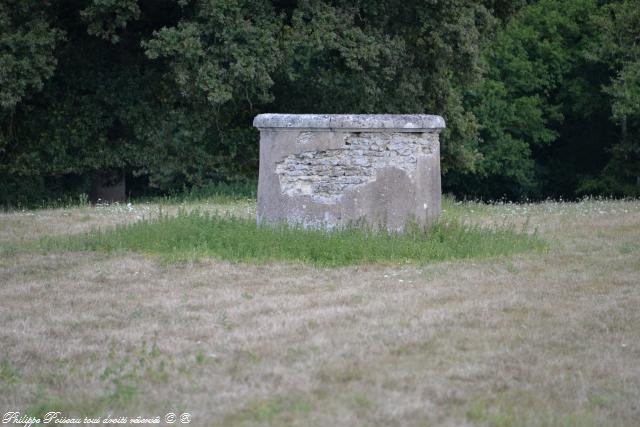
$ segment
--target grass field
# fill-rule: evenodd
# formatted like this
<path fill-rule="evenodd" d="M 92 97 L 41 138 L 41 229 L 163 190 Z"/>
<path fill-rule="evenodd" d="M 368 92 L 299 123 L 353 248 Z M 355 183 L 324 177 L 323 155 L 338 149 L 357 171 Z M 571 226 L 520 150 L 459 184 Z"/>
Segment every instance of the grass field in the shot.
<path fill-rule="evenodd" d="M 115 229 L 97 230 L 70 236 L 56 236 L 40 239 L 36 244 L 45 251 L 74 251 L 133 252 L 160 256 L 169 261 L 195 260 L 205 257 L 241 262 L 263 263 L 289 261 L 306 263 L 321 267 L 334 267 L 361 264 L 424 264 L 428 262 L 505 255 L 527 251 L 545 251 L 548 245 L 534 233 L 530 235 L 523 231 L 517 232 L 514 227 L 486 227 L 462 223 L 458 220 L 442 221 L 429 227 L 424 227 L 410 223 L 402 233 L 377 230 L 362 226 L 353 226 L 337 230 L 307 230 L 286 225 L 257 225 L 255 219 L 223 216 L 208 212 L 182 210 L 174 215 L 164 214 L 154 218 L 141 220 L 132 224 L 117 225 Z"/>
<path fill-rule="evenodd" d="M 320 263 L 263 259 L 257 263 L 228 260 L 207 256 L 168 258 L 147 250 L 130 252 L 94 246 L 97 226 L 109 237 L 117 226 L 190 211 L 251 219 L 255 214 L 255 202 L 249 198 L 217 198 L 8 212 L 0 215 L 0 409 L 37 415 L 56 410 L 69 417 L 163 417 L 167 412 L 191 414 L 191 424 L 222 426 L 284 425 L 615 426 L 640 425 L 640 201 L 586 200 L 578 203 L 494 204 L 446 201 L 443 217 L 447 221 L 495 230 L 507 227 L 537 235 L 546 242 L 544 250 L 535 247 L 515 254 L 432 261 L 394 259 L 359 261 L 356 265 L 325 267 Z M 120 229 L 119 243 L 140 225 Z M 51 241 L 83 244 L 42 244 Z"/>

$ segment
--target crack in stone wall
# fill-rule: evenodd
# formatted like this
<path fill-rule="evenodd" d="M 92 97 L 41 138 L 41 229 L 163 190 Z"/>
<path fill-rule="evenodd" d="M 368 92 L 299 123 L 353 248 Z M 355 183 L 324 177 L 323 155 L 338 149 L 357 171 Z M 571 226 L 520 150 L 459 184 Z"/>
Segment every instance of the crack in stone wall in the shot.
<path fill-rule="evenodd" d="M 327 204 L 337 203 L 344 194 L 376 180 L 376 171 L 385 168 L 398 168 L 410 175 L 415 171 L 418 157 L 432 155 L 437 148 L 438 134 L 426 132 L 422 133 L 398 132 L 394 133 L 354 132 L 345 135 L 343 148 L 302 152 L 288 156 L 276 164 L 276 172 L 279 178 L 281 192 L 289 196 L 309 196 L 315 201 Z M 309 143 L 312 136 L 307 131 L 298 137 L 298 142 Z"/>

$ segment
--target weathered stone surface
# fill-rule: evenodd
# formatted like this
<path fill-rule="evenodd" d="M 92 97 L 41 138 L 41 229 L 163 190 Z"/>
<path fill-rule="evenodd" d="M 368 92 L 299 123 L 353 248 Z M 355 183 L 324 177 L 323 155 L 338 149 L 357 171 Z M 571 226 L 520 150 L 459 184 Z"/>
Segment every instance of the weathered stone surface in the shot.
<path fill-rule="evenodd" d="M 442 130 L 445 126 L 444 120 L 441 116 L 433 115 L 396 115 L 388 114 L 366 115 L 338 114 L 329 115 L 309 114 L 260 114 L 254 120 L 254 126 L 260 129 L 266 128 L 325 129 L 386 129 L 403 130 L 407 129 L 416 130 Z"/>
<path fill-rule="evenodd" d="M 261 130 L 260 149 L 260 170 L 258 194 L 258 221 L 270 223 L 286 222 L 311 227 L 333 228 L 356 222 L 364 222 L 377 227 L 400 231 L 409 220 L 428 225 L 439 216 L 441 195 L 440 180 L 439 133 L 445 125 L 441 116 L 423 115 L 310 115 L 264 114 L 256 117 L 253 124 Z"/>

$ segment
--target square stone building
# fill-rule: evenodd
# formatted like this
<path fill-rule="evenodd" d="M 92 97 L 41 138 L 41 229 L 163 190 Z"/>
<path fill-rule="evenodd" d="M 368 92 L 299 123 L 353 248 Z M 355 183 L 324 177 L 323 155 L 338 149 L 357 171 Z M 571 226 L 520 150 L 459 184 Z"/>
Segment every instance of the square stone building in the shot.
<path fill-rule="evenodd" d="M 257 219 L 259 223 L 285 223 L 311 228 L 332 228 L 358 224 L 396 231 L 402 230 L 409 221 L 427 226 L 436 220 L 441 210 L 441 190 L 439 134 L 445 126 L 443 117 L 431 115 L 320 115 L 262 114 L 255 117 L 254 124 L 260 131 L 260 160 Z"/>

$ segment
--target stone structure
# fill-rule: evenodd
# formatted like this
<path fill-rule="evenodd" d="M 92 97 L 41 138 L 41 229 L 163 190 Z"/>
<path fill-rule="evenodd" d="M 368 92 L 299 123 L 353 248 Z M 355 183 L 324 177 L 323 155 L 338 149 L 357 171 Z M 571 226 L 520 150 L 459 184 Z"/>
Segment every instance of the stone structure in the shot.
<path fill-rule="evenodd" d="M 260 129 L 260 164 L 258 194 L 258 222 L 275 223 L 284 222 L 316 228 L 321 227 L 331 228 L 364 222 L 375 227 L 386 227 L 391 230 L 401 230 L 409 220 L 425 224 L 433 222 L 440 213 L 441 189 L 439 143 L 439 133 L 446 126 L 442 117 L 429 115 L 315 115 L 261 114 L 254 119 L 254 126 Z"/>

